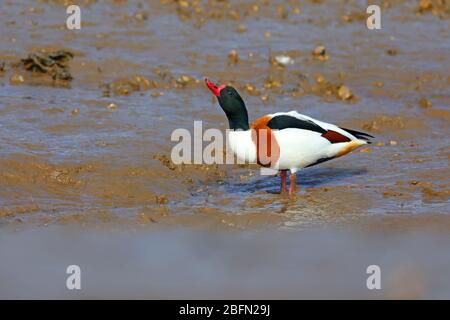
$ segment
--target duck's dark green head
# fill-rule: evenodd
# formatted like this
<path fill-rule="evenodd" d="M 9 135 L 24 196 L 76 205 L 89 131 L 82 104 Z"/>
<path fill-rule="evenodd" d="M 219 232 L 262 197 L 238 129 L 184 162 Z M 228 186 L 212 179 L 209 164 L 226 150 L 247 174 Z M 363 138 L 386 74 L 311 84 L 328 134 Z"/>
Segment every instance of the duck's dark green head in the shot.
<path fill-rule="evenodd" d="M 243 100 L 235 88 L 225 85 L 215 85 L 205 77 L 205 82 L 207 86 L 218 99 L 219 104 L 225 113 L 229 121 L 230 129 L 235 130 L 249 130 L 248 117 L 247 109 Z"/>

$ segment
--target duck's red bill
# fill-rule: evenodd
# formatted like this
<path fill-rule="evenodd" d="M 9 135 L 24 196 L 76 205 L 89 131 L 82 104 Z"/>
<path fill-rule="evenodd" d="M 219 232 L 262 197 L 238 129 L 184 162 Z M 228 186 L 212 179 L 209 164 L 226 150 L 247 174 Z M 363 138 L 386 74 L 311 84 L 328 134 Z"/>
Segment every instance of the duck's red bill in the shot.
<path fill-rule="evenodd" d="M 213 83 L 207 78 L 205 78 L 205 82 L 207 87 L 212 91 L 215 96 L 219 97 L 220 96 L 220 92 L 224 87 L 225 89 L 225 85 L 220 85 L 218 86 Z"/>

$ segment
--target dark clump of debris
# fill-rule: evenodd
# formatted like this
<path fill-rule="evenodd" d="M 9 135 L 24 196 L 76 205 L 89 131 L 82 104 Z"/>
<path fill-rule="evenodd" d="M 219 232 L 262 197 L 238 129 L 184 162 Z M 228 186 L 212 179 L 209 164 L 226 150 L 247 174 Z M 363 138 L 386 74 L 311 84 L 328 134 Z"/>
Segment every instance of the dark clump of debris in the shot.
<path fill-rule="evenodd" d="M 49 74 L 53 80 L 58 80 L 71 81 L 73 78 L 70 72 L 69 68 L 68 63 L 74 56 L 71 52 L 64 50 L 58 50 L 60 51 L 50 52 L 46 54 L 39 54 L 35 53 L 29 54 L 27 58 L 20 60 L 26 70 L 34 72 Z"/>

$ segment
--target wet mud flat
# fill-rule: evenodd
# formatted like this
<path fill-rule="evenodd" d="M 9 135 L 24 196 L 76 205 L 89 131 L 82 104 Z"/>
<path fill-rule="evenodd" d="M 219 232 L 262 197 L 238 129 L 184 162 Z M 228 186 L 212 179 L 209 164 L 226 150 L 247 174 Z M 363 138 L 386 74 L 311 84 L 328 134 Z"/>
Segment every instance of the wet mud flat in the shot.
<path fill-rule="evenodd" d="M 382 30 L 368 30 L 365 25 L 367 1 L 162 1 L 81 0 L 82 30 L 65 29 L 67 1 L 3 1 L 0 13 L 0 224 L 0 297 L 75 297 L 60 288 L 64 280 L 53 278 L 75 259 L 89 272 L 90 289 L 76 297 L 147 298 L 256 298 L 340 298 L 448 298 L 450 208 L 449 169 L 450 78 L 449 3 L 444 1 L 381 1 Z M 192 131 L 194 121 L 203 120 L 203 128 L 227 129 L 226 117 L 203 83 L 203 77 L 236 86 L 246 102 L 251 120 L 268 113 L 293 110 L 348 128 L 365 131 L 375 136 L 374 143 L 347 156 L 298 172 L 299 193 L 295 198 L 279 195 L 279 177 L 260 176 L 258 167 L 250 165 L 175 165 L 171 160 L 171 133 L 180 127 Z M 366 291 L 366 266 L 378 263 L 383 271 L 383 292 Z M 17 282 L 34 267 L 45 273 L 39 277 Z"/>
<path fill-rule="evenodd" d="M 409 221 L 439 218 L 446 221 L 449 210 L 449 152 L 448 143 L 450 112 L 449 7 L 440 1 L 382 1 L 382 30 L 370 31 L 365 26 L 365 1 L 286 1 L 86 1 L 82 3 L 82 29 L 77 31 L 65 29 L 65 1 L 6 1 L 1 9 L 0 75 L 0 225 L 15 228 L 64 224 L 142 228 L 160 228 L 182 226 L 211 230 L 295 229 L 330 223 L 399 223 L 400 228 Z M 238 165 L 174 165 L 170 159 L 172 131 L 177 128 L 192 130 L 194 120 L 202 120 L 204 128 L 226 129 L 226 118 L 202 83 L 203 76 L 236 86 L 246 100 L 251 120 L 270 112 L 296 110 L 322 120 L 369 132 L 377 138 L 372 145 L 340 159 L 299 172 L 298 184 L 301 191 L 295 199 L 278 195 L 278 178 L 260 176 L 257 167 Z M 289 64 L 282 64 L 280 57 L 289 57 Z"/>

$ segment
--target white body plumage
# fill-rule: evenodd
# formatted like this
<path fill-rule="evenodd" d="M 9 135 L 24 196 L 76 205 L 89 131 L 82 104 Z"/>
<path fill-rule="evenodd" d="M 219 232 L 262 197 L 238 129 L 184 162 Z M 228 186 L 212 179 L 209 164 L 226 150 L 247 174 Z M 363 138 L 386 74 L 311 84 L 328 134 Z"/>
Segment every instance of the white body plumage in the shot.
<path fill-rule="evenodd" d="M 333 124 L 323 122 L 301 114 L 295 111 L 271 114 L 266 116 L 271 118 L 282 115 L 287 116 L 294 117 L 300 120 L 313 122 L 325 130 L 331 130 L 347 137 L 350 141 L 344 142 L 332 143 L 319 132 L 304 129 L 294 128 L 287 128 L 280 130 L 271 130 L 279 147 L 279 155 L 276 160 L 269 167 L 279 170 L 291 170 L 291 172 L 295 172 L 300 169 L 328 159 L 339 157 L 363 145 L 367 144 L 367 141 L 358 138 L 346 131 Z M 252 129 L 248 130 L 241 130 L 229 131 L 228 138 L 229 147 L 238 158 L 246 162 L 257 163 L 257 146 L 252 135 Z"/>

